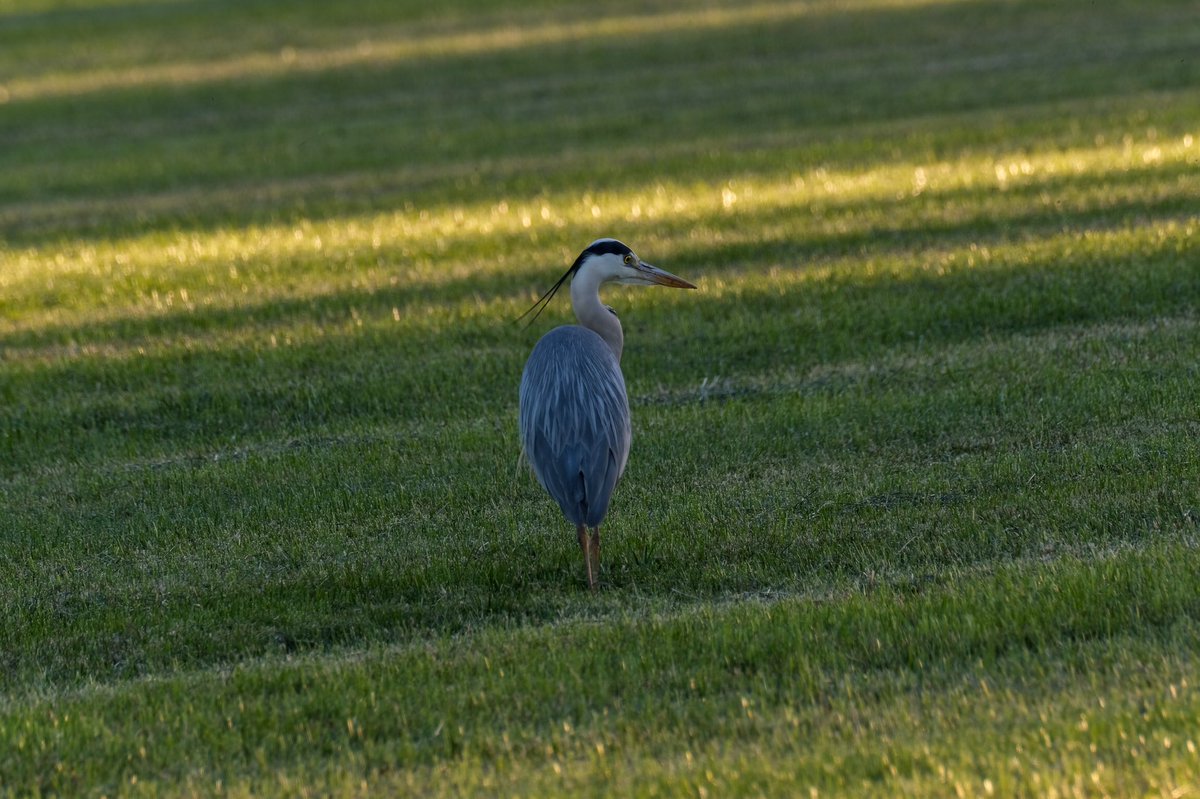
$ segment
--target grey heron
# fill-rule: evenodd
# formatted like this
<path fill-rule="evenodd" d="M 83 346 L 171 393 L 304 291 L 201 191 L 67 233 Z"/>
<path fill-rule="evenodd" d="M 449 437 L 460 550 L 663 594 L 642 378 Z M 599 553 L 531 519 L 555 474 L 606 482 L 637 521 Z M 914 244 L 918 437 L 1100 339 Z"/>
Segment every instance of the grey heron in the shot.
<path fill-rule="evenodd" d="M 614 488 L 625 469 L 631 441 L 631 423 L 626 389 L 620 365 L 624 339 L 622 327 L 614 310 L 600 302 L 599 291 L 601 284 L 660 285 L 694 290 L 694 285 L 642 261 L 628 246 L 614 239 L 602 238 L 587 246 L 561 278 L 523 316 L 535 311 L 533 322 L 568 278 L 573 309 L 580 324 L 555 327 L 540 338 L 524 366 L 519 392 L 519 428 L 523 451 L 540 483 L 558 504 L 567 520 L 575 525 L 584 560 L 589 588 L 595 591 L 600 563 L 600 525 L 606 514 Z"/>

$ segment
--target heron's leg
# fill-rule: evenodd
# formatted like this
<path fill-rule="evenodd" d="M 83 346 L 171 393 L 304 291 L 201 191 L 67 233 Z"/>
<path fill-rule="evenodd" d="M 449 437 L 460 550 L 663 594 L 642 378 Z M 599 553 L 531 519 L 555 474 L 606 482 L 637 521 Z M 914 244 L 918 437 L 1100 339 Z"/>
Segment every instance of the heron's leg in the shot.
<path fill-rule="evenodd" d="M 577 526 L 577 536 L 584 556 L 586 572 L 588 584 L 590 590 L 595 590 L 596 586 L 595 575 L 594 577 L 590 542 L 585 525 L 581 524 Z"/>
<path fill-rule="evenodd" d="M 593 529 L 591 540 L 591 549 L 595 562 L 595 570 L 598 577 L 601 559 L 600 532 L 599 525 Z"/>

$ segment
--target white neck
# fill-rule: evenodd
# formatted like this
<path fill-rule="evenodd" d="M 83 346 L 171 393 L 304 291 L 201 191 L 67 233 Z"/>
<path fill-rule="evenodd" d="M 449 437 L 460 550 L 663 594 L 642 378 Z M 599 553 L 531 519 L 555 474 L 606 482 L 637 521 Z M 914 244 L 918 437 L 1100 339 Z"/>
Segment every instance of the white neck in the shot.
<path fill-rule="evenodd" d="M 570 287 L 570 291 L 573 309 L 580 324 L 600 335 L 609 344 L 619 363 L 623 350 L 623 332 L 618 318 L 601 303 L 599 295 L 599 287 L 606 276 L 597 270 L 580 269 L 573 278 Z"/>

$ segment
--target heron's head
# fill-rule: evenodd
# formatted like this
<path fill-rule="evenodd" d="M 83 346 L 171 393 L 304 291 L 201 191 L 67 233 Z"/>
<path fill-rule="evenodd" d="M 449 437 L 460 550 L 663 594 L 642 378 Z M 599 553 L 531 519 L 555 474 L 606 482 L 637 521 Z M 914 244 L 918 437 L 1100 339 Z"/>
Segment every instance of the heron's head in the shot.
<path fill-rule="evenodd" d="M 621 242 L 610 238 L 602 238 L 592 243 L 581 253 L 572 270 L 580 274 L 593 273 L 599 277 L 598 283 L 613 282 L 629 285 L 661 285 L 670 287 L 694 289 L 694 285 L 641 260 L 630 248 Z"/>
<path fill-rule="evenodd" d="M 596 280 L 596 285 L 609 282 L 631 285 L 659 285 L 677 288 L 696 289 L 693 284 L 643 261 L 628 246 L 612 238 L 603 238 L 595 241 L 582 251 L 568 270 L 521 318 L 536 310 L 530 324 L 548 304 L 560 287 L 569 279 L 584 275 Z"/>

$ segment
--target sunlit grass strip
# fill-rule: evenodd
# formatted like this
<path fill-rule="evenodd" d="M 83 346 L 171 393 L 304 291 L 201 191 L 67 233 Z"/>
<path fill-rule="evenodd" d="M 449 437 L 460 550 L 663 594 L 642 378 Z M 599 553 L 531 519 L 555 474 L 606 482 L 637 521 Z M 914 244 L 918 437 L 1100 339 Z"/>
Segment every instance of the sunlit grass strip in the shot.
<path fill-rule="evenodd" d="M 1018 189 L 1060 178 L 1069 194 L 1072 179 L 1088 179 L 1095 184 L 1074 198 L 1080 205 L 1095 193 L 1112 191 L 1103 180 L 1134 171 L 1146 174 L 1147 191 L 1155 184 L 1156 171 L 1200 164 L 1200 148 L 1193 134 L 1162 141 L 1152 128 L 1113 143 L 1050 152 L 979 156 L 933 163 L 895 162 L 865 170 L 810 169 L 771 175 L 736 175 L 718 184 L 679 180 L 656 180 L 653 185 L 581 195 L 563 190 L 551 191 L 532 202 L 504 199 L 430 207 L 404 212 L 187 234 L 180 237 L 159 233 L 91 244 L 0 250 L 0 287 L 15 286 L 24 278 L 56 272 L 113 275 L 148 263 L 185 264 L 221 258 L 284 259 L 297 253 L 378 248 L 385 244 L 414 249 L 433 240 L 458 242 L 520 232 L 524 229 L 590 224 L 666 222 L 682 226 L 720 209 L 751 213 L 819 203 L 826 211 L 963 190 Z"/>
<path fill-rule="evenodd" d="M 353 277 L 340 284 L 332 280 L 310 280 L 280 290 L 274 269 L 243 278 L 236 266 L 224 274 L 210 275 L 209 289 L 155 289 L 131 305 L 42 313 L 25 324 L 9 323 L 5 358 L 10 365 L 60 362 L 81 359 L 121 360 L 151 354 L 247 350 L 304 345 L 319 339 L 351 339 L 382 334 L 408 339 L 458 326 L 497 326 L 514 320 L 528 305 L 528 298 L 492 283 L 497 295 L 484 296 L 477 290 L 455 297 L 410 292 L 424 287 L 420 279 L 400 280 L 389 265 L 353 269 Z M 912 253 L 884 251 L 877 255 L 824 257 L 809 263 L 786 263 L 775 258 L 749 263 L 713 265 L 694 277 L 702 292 L 686 299 L 689 305 L 794 292 L 809 284 L 850 283 L 865 286 L 943 277 L 969 272 L 997 275 L 1031 273 L 1052 285 L 1065 263 L 1126 264 L 1132 275 L 1154 267 L 1145 260 L 1164 257 L 1175 263 L 1200 247 L 1200 222 L 1174 219 L 1133 227 L 1064 232 L 1019 242 L 930 246 Z M 154 338 L 102 335 L 97 325 L 156 320 L 182 320 L 179 337 Z M 435 286 L 451 278 L 465 281 L 470 274 L 489 274 L 496 266 L 485 260 L 478 266 L 472 261 L 427 278 Z M 246 315 L 234 325 L 186 324 L 190 315 L 240 308 Z M 693 233 L 683 232 L 672 238 L 656 238 L 654 252 L 662 252 L 667 264 L 672 255 L 697 244 Z M 627 293 L 620 301 L 627 306 L 675 306 L 685 302 L 678 297 Z M 761 232 L 720 237 L 707 244 L 715 250 L 755 235 L 760 245 L 778 240 Z M 527 261 L 511 254 L 500 262 L 526 279 L 532 270 Z M 285 300 L 302 303 L 285 316 L 271 311 L 275 304 Z M 326 299 L 333 290 L 352 290 L 346 299 Z M 75 339 L 88 331 L 82 340 L 64 344 L 61 338 Z M 41 335 L 48 334 L 49 342 L 35 343 Z M 568 314 L 565 304 L 554 313 Z"/>
<path fill-rule="evenodd" d="M 1051 696 L 1027 674 L 975 669 L 956 684 L 904 698 L 873 698 L 874 684 L 844 685 L 845 693 L 818 710 L 746 702 L 740 712 L 729 710 L 736 734 L 723 741 L 699 741 L 680 735 L 671 754 L 641 752 L 636 732 L 589 741 L 585 731 L 563 729 L 562 737 L 574 736 L 573 752 L 553 747 L 547 758 L 517 755 L 498 762 L 468 755 L 427 767 L 376 770 L 365 756 L 353 756 L 342 768 L 280 768 L 273 773 L 218 783 L 231 798 L 316 787 L 334 797 L 368 796 L 391 790 L 429 796 L 459 796 L 476 793 L 550 796 L 564 794 L 675 796 L 752 795 L 923 797 L 935 796 L 984 797 L 1019 795 L 1185 795 L 1200 776 L 1199 742 L 1188 728 L 1188 717 L 1200 714 L 1197 675 L 1171 653 L 1140 659 L 1144 651 L 1123 640 L 1083 651 L 1106 662 L 1107 674 L 1069 673 L 1057 663 L 1044 664 L 1036 675 L 1054 682 Z M 209 774 L 192 774 L 183 781 L 187 791 L 206 792 L 219 781 Z M 151 778 L 144 791 L 151 794 L 175 783 Z"/>
<path fill-rule="evenodd" d="M 697 182 L 719 183 L 731 176 L 759 176 L 779 163 L 795 163 L 790 175 L 802 177 L 823 167 L 826 174 L 863 174 L 866 170 L 832 166 L 860 161 L 856 154 L 880 139 L 896 140 L 908 150 L 927 151 L 940 139 L 934 131 L 960 131 L 966 126 L 1010 129 L 1014 141 L 1037 140 L 1039 150 L 1045 154 L 1076 151 L 1075 138 L 1061 130 L 1048 138 L 1039 120 L 1046 115 L 1081 118 L 1111 134 L 1096 134 L 1095 147 L 1119 143 L 1147 166 L 1153 166 L 1162 154 L 1161 143 L 1189 142 L 1188 128 L 1177 119 L 1192 97 L 1190 92 L 1166 92 L 1126 97 L 1099 106 L 1092 100 L 1035 104 L 999 114 L 992 111 L 939 117 L 940 126 L 920 117 L 900 122 L 855 124 L 851 141 L 838 131 L 759 131 L 738 136 L 734 150 L 728 137 L 699 135 L 650 148 L 640 141 L 603 145 L 603 156 L 609 167 L 609 186 L 632 183 L 645 192 L 645 176 L 652 167 L 658 177 L 655 185 L 674 184 L 673 176 L 683 169 Z M 297 203 L 337 197 L 358 203 L 372 199 L 389 204 L 401 202 L 430 210 L 458 204 L 456 192 L 429 191 L 433 187 L 482 179 L 472 193 L 493 204 L 511 201 L 502 185 L 529 174 L 563 174 L 539 199 L 560 195 L 555 186 L 589 171 L 597 152 L 586 147 L 572 152 L 507 154 L 472 163 L 462 161 L 392 164 L 368 171 L 264 177 L 242 182 L 232 179 L 209 185 L 112 196 L 103 193 L 82 198 L 44 198 L 0 205 L 0 226 L 15 232 L 59 230 L 64 241 L 75 231 L 100 232 L 103 220 L 111 220 L 126 237 L 134 215 L 156 225 L 198 213 L 222 219 L 237 208 L 255 215 L 270 207 L 298 209 Z M 1007 175 L 1020 176 L 1012 185 L 1023 186 L 1035 165 L 1021 148 L 1011 160 L 995 162 L 997 181 L 1007 181 Z M 957 160 L 992 159 L 1008 145 L 998 132 L 960 148 L 965 155 Z M 1143 109 L 1146 103 L 1174 110 L 1158 119 L 1162 129 L 1145 124 Z M 949 162 L 933 159 L 910 162 L 915 182 L 916 169 Z M 708 162 L 713 153 L 723 153 L 718 162 Z"/>
<path fill-rule="evenodd" d="M 779 237 L 779 213 L 794 210 L 784 227 L 799 245 L 809 236 L 864 234 L 874 231 L 921 230 L 942 197 L 941 217 L 996 220 L 1030 213 L 1028 195 L 1007 193 L 1057 181 L 1037 202 L 1055 205 L 1058 213 L 1181 196 L 1195 191 L 1198 178 L 1163 179 L 1157 172 L 1200 163 L 1200 150 L 1191 134 L 1168 142 L 1127 139 L 1119 144 L 1008 158 L 973 158 L 927 165 L 907 163 L 858 172 L 818 169 L 796 174 L 735 177 L 721 185 L 658 182 L 654 187 L 584 196 L 558 191 L 535 202 L 504 201 L 198 233 L 156 233 L 113 241 L 0 251 L 0 283 L 9 303 L 45 308 L 44 296 L 55 296 L 54 311 L 9 313 L 0 330 L 14 332 L 70 309 L 119 308 L 118 314 L 164 310 L 164 305 L 208 305 L 228 302 L 239 293 L 255 298 L 315 296 L 332 288 L 433 287 L 474 277 L 507 273 L 531 276 L 538 269 L 529 235 L 540 232 L 559 242 L 573 229 L 652 231 L 651 239 L 631 242 L 650 257 L 665 258 L 695 243 L 688 236 L 724 243 Z M 585 242 L 554 245 L 555 256 L 543 255 L 548 275 L 553 258 L 567 262 Z M 1146 176 L 1144 181 L 1115 189 L 1104 180 L 1133 170 Z M 818 219 L 809 212 L 814 205 L 822 210 Z"/>
<path fill-rule="evenodd" d="M 590 17 L 580 22 L 535 22 L 531 19 L 498 27 L 491 23 L 476 30 L 415 36 L 402 30 L 392 39 L 365 38 L 356 45 L 308 50 L 285 46 L 276 52 L 246 54 L 220 60 L 174 63 L 52 74 L 16 79 L 0 86 L 0 103 L 76 95 L 111 89 L 139 89 L 270 77 L 301 73 L 323 73 L 357 66 L 379 66 L 451 56 L 479 55 L 531 47 L 605 38 L 627 38 L 676 32 L 714 30 L 735 26 L 773 24 L 842 10 L 868 11 L 884 8 L 907 8 L 963 2 L 959 0 L 806 0 L 802 2 L 756 3 L 685 10 L 661 10 L 646 14 Z"/>

